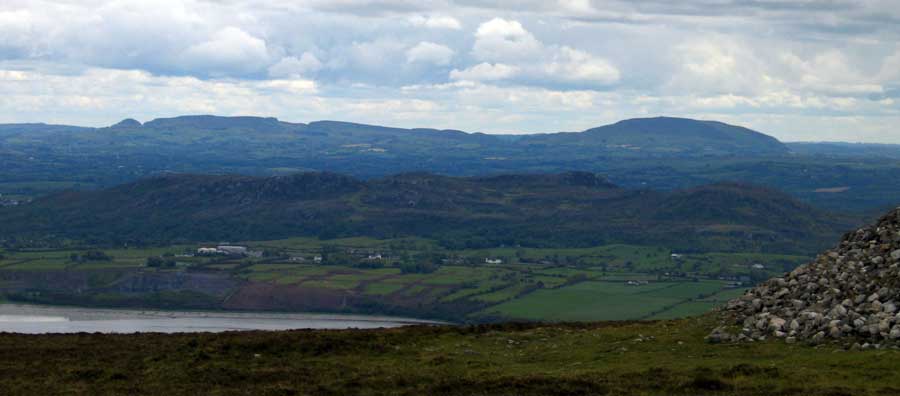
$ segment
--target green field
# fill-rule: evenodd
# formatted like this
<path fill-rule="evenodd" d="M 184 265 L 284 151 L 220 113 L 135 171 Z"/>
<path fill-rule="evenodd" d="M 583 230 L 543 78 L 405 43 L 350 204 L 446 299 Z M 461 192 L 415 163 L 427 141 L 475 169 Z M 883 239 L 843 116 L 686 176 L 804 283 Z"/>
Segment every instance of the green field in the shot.
<path fill-rule="evenodd" d="M 575 249 L 500 248 L 494 249 L 448 250 L 429 240 L 413 238 L 395 239 L 351 238 L 328 240 L 309 238 L 240 243 L 259 254 L 253 257 L 193 256 L 195 249 L 215 243 L 158 247 L 103 250 L 108 259 L 95 261 L 75 261 L 74 257 L 85 254 L 86 250 L 73 249 L 5 251 L 0 262 L 0 271 L 57 272 L 63 273 L 90 272 L 92 277 L 109 270 L 112 276 L 158 272 L 199 274 L 236 280 L 260 287 L 281 287 L 286 299 L 290 293 L 304 293 L 308 296 L 334 296 L 338 293 L 382 304 L 383 308 L 359 308 L 325 304 L 308 308 L 321 311 L 381 313 L 378 309 L 398 310 L 407 315 L 428 317 L 435 312 L 441 312 L 435 318 L 462 322 L 507 319 L 522 320 L 579 321 L 676 318 L 700 314 L 737 296 L 754 279 L 767 278 L 806 259 L 794 256 L 730 253 L 689 254 L 673 256 L 671 250 L 652 246 L 612 245 Z M 147 257 L 160 256 L 175 264 L 172 268 L 146 268 Z M 404 265 L 416 264 L 422 260 L 432 263 L 429 270 L 405 270 Z M 256 309 L 284 310 L 279 306 L 255 305 Z M 101 298 L 87 301 L 114 301 L 107 293 Z M 382 259 L 371 261 L 365 257 L 375 254 L 382 255 Z M 103 285 L 113 284 L 115 280 L 104 278 Z M 499 264 L 486 263 L 486 259 L 501 260 Z M 753 264 L 763 265 L 765 270 L 752 269 Z M 336 297 L 319 297 L 337 303 Z M 314 262 L 313 257 L 325 257 L 321 262 Z"/>
<path fill-rule="evenodd" d="M 711 294 L 723 289 L 722 282 L 713 281 L 691 282 L 660 282 L 637 286 L 629 286 L 619 282 L 589 281 L 558 289 L 548 290 L 540 290 L 527 296 L 490 308 L 485 313 L 501 315 L 519 319 L 562 321 L 614 320 L 643 319 L 653 317 L 657 312 L 688 303 L 694 308 L 691 313 L 695 315 L 711 308 L 716 304 L 705 302 L 690 302 L 701 294 Z"/>

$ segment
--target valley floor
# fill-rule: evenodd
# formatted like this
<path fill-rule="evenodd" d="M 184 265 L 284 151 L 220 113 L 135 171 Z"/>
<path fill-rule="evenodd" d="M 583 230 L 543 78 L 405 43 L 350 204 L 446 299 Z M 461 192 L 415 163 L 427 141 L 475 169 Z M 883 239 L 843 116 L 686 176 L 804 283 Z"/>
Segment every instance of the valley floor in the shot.
<path fill-rule="evenodd" d="M 900 350 L 850 352 L 833 345 L 814 347 L 773 342 L 739 345 L 710 345 L 702 340 L 716 320 L 709 315 L 700 318 L 653 322 L 613 322 L 582 324 L 504 324 L 467 327 L 414 327 L 379 330 L 257 332 L 211 334 L 57 335 L 39 336 L 0 334 L 0 387 L 5 395 L 71 394 L 90 395 L 144 394 L 151 395 L 506 395 L 886 395 L 900 394 Z"/>
<path fill-rule="evenodd" d="M 807 261 L 808 257 L 766 253 L 678 253 L 662 246 L 610 245 L 573 249 L 505 248 L 483 249 L 446 249 L 433 240 L 415 238 L 382 240 L 367 238 L 334 239 L 291 238 L 286 240 L 241 242 L 258 256 L 195 255 L 203 244 L 157 247 L 108 249 L 101 252 L 82 249 L 25 249 L 0 251 L 0 297 L 20 302 L 99 307 L 348 313 L 416 317 L 463 323 L 511 321 L 587 321 L 668 319 L 699 315 L 739 295 L 752 283 L 777 275 Z M 168 267 L 148 267 L 149 258 L 171 263 Z M 102 259 L 84 260 L 92 254 Z"/>

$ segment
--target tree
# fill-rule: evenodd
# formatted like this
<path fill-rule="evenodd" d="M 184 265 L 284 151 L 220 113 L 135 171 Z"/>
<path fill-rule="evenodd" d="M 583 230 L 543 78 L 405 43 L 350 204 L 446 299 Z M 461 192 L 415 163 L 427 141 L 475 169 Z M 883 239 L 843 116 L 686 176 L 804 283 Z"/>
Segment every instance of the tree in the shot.
<path fill-rule="evenodd" d="M 152 268 L 172 268 L 176 267 L 177 263 L 174 259 L 169 258 L 165 258 L 158 256 L 152 256 L 147 258 L 145 266 Z"/>
<path fill-rule="evenodd" d="M 147 258 L 146 262 L 146 266 L 152 268 L 157 268 L 161 267 L 165 264 L 165 260 L 163 258 L 156 256 L 152 256 Z"/>

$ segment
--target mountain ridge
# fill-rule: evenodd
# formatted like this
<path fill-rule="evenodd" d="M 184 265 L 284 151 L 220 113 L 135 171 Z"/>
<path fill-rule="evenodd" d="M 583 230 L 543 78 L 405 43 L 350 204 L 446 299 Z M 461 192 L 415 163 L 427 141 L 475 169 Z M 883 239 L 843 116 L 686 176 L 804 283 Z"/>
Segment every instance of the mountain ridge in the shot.
<path fill-rule="evenodd" d="M 242 128 L 254 126 L 271 126 L 277 123 L 291 126 L 308 128 L 323 127 L 330 129 L 336 127 L 361 127 L 379 130 L 404 131 L 412 132 L 421 131 L 432 131 L 454 133 L 463 133 L 467 135 L 510 136 L 522 137 L 589 133 L 595 133 L 604 128 L 638 125 L 646 126 L 648 122 L 686 122 L 698 124 L 714 124 L 726 127 L 739 128 L 745 132 L 765 136 L 770 136 L 748 128 L 732 125 L 718 121 L 698 120 L 687 118 L 663 116 L 625 119 L 614 123 L 590 128 L 580 131 L 534 133 L 492 134 L 480 132 L 471 132 L 455 129 L 439 129 L 422 127 L 404 128 L 373 124 L 333 120 L 318 120 L 305 123 L 299 123 L 283 121 L 275 117 L 249 116 L 223 116 L 204 114 L 154 118 L 145 122 L 141 122 L 133 118 L 127 118 L 117 123 L 104 127 L 88 127 L 72 125 L 36 123 L 0 123 L 0 128 L 13 128 L 19 126 L 34 128 L 43 126 L 59 128 L 102 129 L 113 129 L 123 127 L 157 129 L 178 126 L 192 126 L 213 129 Z"/>
<path fill-rule="evenodd" d="M 812 204 L 843 211 L 872 211 L 897 203 L 892 199 L 900 189 L 900 166 L 879 159 L 900 160 L 900 154 L 892 154 L 890 147 L 852 151 L 851 155 L 832 154 L 836 149 L 782 144 L 772 137 L 741 127 L 718 122 L 669 117 L 632 119 L 579 132 L 526 135 L 494 135 L 450 129 L 395 128 L 338 121 L 316 121 L 309 123 L 289 123 L 270 117 L 228 117 L 201 115 L 152 119 L 144 124 L 130 119 L 105 128 L 89 128 L 36 125 L 0 125 L 0 193 L 29 199 L 68 187 L 103 188 L 162 173 L 237 174 L 264 176 L 310 171 L 331 171 L 368 179 L 407 172 L 426 172 L 456 176 L 480 176 L 514 173 L 550 173 L 574 170 L 602 173 L 622 187 L 667 190 L 687 188 L 720 181 L 748 181 L 785 191 Z M 853 190 L 854 194 L 820 192 Z"/>

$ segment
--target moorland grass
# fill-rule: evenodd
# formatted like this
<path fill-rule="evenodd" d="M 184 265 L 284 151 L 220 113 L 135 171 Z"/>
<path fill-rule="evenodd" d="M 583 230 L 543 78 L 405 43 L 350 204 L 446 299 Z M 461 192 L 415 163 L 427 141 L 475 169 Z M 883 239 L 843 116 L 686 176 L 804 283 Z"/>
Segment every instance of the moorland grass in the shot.
<path fill-rule="evenodd" d="M 0 387 L 5 395 L 67 394 L 72 395 L 439 395 L 769 395 L 826 396 L 891 395 L 900 393 L 900 350 L 847 351 L 830 343 L 817 347 L 773 341 L 735 345 L 709 345 L 702 340 L 716 320 L 711 315 L 678 321 L 567 324 L 507 324 L 458 327 L 416 327 L 380 330 L 249 332 L 215 334 L 51 335 L 0 334 Z"/>

